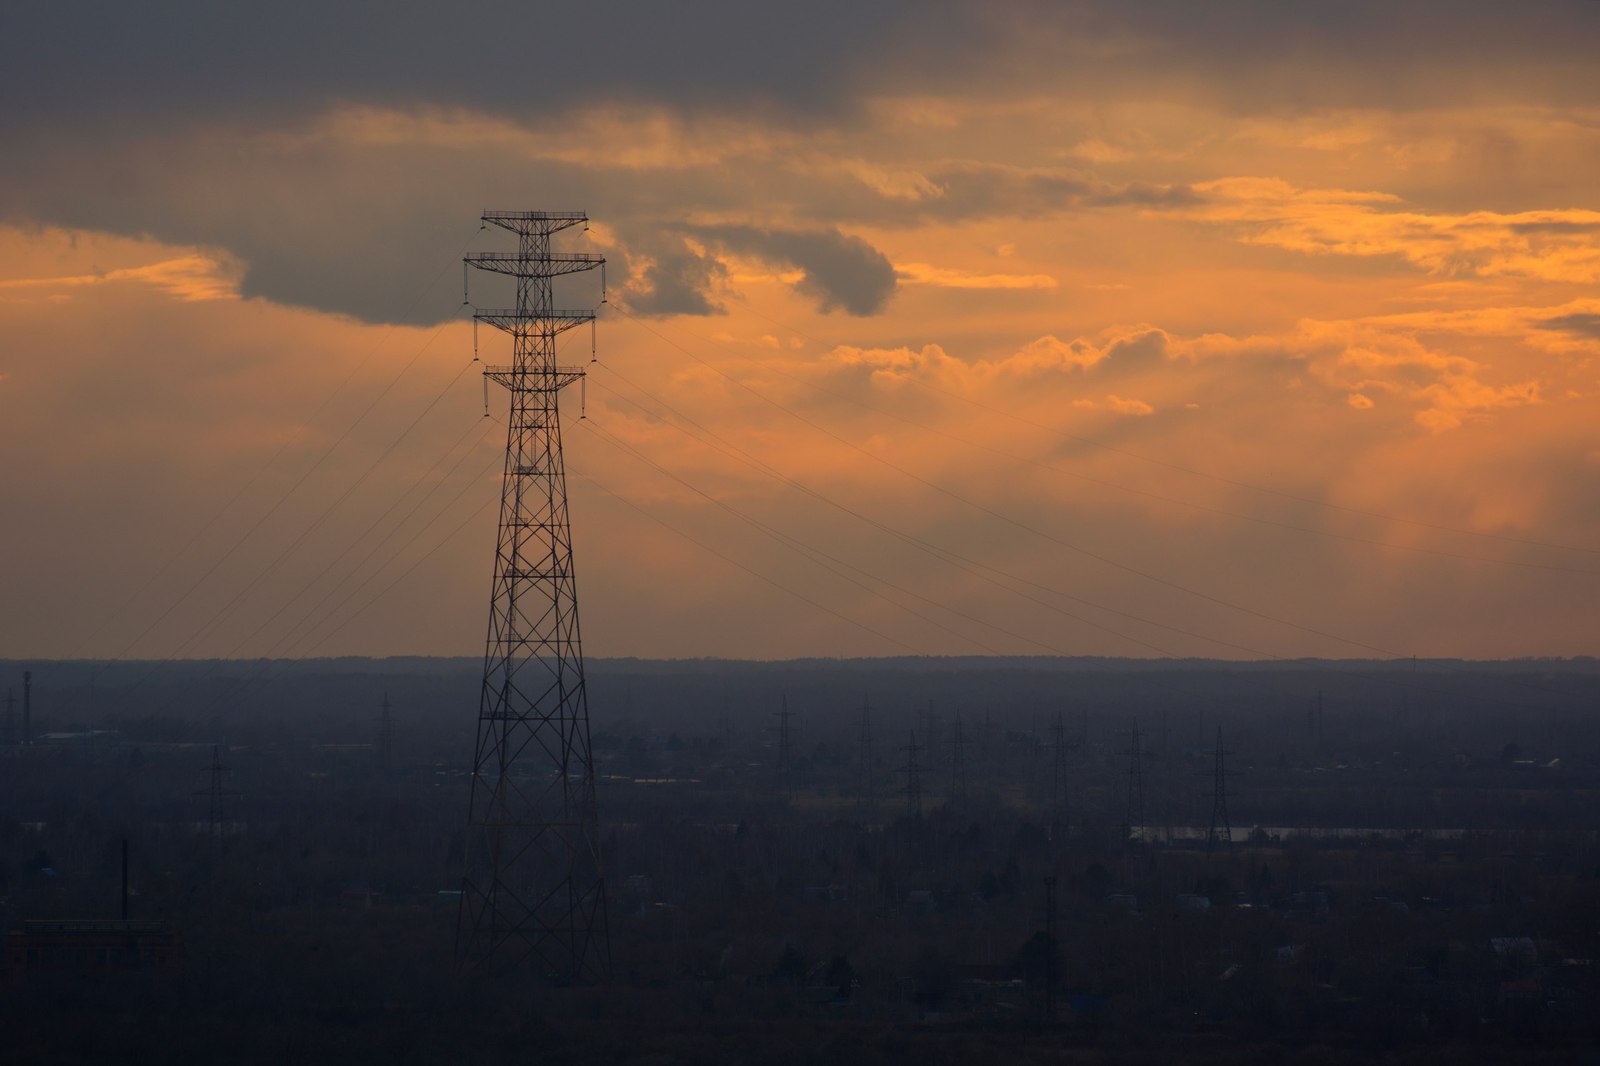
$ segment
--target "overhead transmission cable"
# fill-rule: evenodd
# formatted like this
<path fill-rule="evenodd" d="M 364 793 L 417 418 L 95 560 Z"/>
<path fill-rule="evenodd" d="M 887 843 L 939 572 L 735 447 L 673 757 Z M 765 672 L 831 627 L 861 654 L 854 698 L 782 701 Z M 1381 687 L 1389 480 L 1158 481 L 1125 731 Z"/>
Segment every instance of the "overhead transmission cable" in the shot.
<path fill-rule="evenodd" d="M 1013 411 L 983 402 L 968 395 L 909 376 L 905 380 L 915 387 L 952 398 L 980 409 L 1097 449 L 1207 480 L 1324 509 L 1465 536 L 1551 550 L 1600 555 L 1600 548 L 1541 540 L 1461 527 L 1345 505 L 1221 475 L 1144 454 L 1090 437 L 1072 433 L 1059 427 L 1029 419 Z M 733 296 L 750 313 L 786 330 L 826 347 L 829 343 L 757 310 L 746 301 Z M 1385 545 L 1404 549 L 1405 545 Z"/>
<path fill-rule="evenodd" d="M 653 514 L 601 483 L 590 475 L 571 471 L 569 475 L 588 482 L 626 506 L 709 554 L 802 602 L 915 655 L 925 654 L 918 649 L 865 623 L 851 617 L 782 583 L 739 561 Z"/>
<path fill-rule="evenodd" d="M 987 622 L 911 591 L 878 575 L 869 572 L 786 533 L 721 500 L 667 469 L 604 428 L 592 416 L 581 423 L 614 447 L 749 525 L 776 542 L 869 594 L 991 655 L 1003 654 L 998 650 L 970 635 L 954 629 L 885 595 L 866 582 L 873 582 L 1010 637 L 1033 644 L 1051 653 L 1059 653 L 1052 646 Z M 843 572 L 840 567 L 860 575 L 861 580 Z"/>
<path fill-rule="evenodd" d="M 482 419 L 475 419 L 467 424 L 467 429 L 419 478 L 407 485 L 406 489 L 397 497 L 314 576 L 307 580 L 301 588 L 230 650 L 226 657 L 231 658 L 317 585 L 360 544 L 366 543 L 375 530 L 396 511 L 418 485 L 424 484 L 451 454 L 475 432 L 481 438 L 486 432 Z M 461 454 L 456 466 L 472 453 L 470 448 Z M 403 522 L 390 527 L 391 533 L 403 524 Z M 424 494 L 418 503 L 425 501 L 431 494 Z M 435 489 L 449 477 L 433 484 Z M 347 578 L 334 585 L 335 591 Z M 451 387 L 459 378 L 459 374 L 451 382 Z M 361 564 L 350 572 L 355 573 Z"/>
<path fill-rule="evenodd" d="M 771 364 L 763 364 L 763 370 L 795 382 L 805 388 L 963 446 L 990 454 L 1007 461 L 1026 465 L 1085 483 L 1150 500 L 1207 514 L 1236 519 L 1263 526 L 1366 546 L 1480 563 L 1573 574 L 1600 579 L 1600 571 L 1548 563 L 1470 554 L 1426 546 L 1401 543 L 1297 524 L 1188 500 L 1089 475 L 1031 456 L 1021 455 L 978 441 L 973 440 L 811 381 Z M 689 335 L 703 341 L 709 339 L 684 329 Z"/>
<path fill-rule="evenodd" d="M 705 543 L 680 529 L 673 527 L 638 504 L 628 499 L 623 495 L 600 484 L 591 477 L 579 474 L 575 475 L 594 484 L 603 491 L 617 499 L 635 511 L 677 533 L 708 552 L 728 561 L 727 557 L 711 548 Z M 1005 634 L 1035 645 L 1054 655 L 1063 656 L 1069 654 L 1061 649 L 1034 638 L 1016 634 L 970 615 L 966 614 L 927 598 L 911 593 L 915 597 L 942 609 L 971 620 Z M 1197 698 L 1214 707 L 1221 708 L 1225 705 L 1218 699 L 1202 692 L 1198 693 L 1180 689 L 1153 677 L 1141 675 L 1134 679 L 1136 683 L 1161 691 L 1167 694 L 1179 696 L 1190 700 Z M 1123 636 L 1130 640 L 1170 657 L 1177 658 L 1174 654 L 1155 645 L 1150 644 L 1137 638 L 1129 637 L 1084 619 L 1080 619 L 1073 615 L 1066 615 L 1119 636 Z M 1295 698 L 1300 694 L 1286 692 L 1264 681 L 1247 676 L 1246 681 L 1270 692 L 1274 695 Z M 642 454 L 634 450 L 635 456 L 665 475 L 677 480 L 701 495 L 707 495 L 683 479 L 671 473 L 653 462 L 644 458 Z M 796 595 L 793 591 L 741 564 L 734 563 L 747 571 L 780 588 L 792 595 Z M 1053 606 L 1028 596 L 1023 597 L 1047 607 Z M 861 573 L 866 573 L 857 568 L 841 561 L 842 565 Z M 815 606 L 821 606 L 814 601 L 802 596 L 802 600 Z M 830 610 L 835 616 L 845 618 L 840 612 Z M 598 428 L 591 417 L 589 421 L 591 428 Z M 912 612 L 920 617 L 927 619 L 918 613 Z M 886 602 L 893 603 L 892 599 Z M 719 501 L 712 499 L 714 503 Z M 735 509 L 729 509 L 737 513 Z"/>
<path fill-rule="evenodd" d="M 1406 657 L 1401 652 L 1284 619 L 1197 589 L 1111 558 L 1005 514 L 918 474 L 846 438 L 772 398 L 762 391 L 719 368 L 618 307 L 618 312 L 651 334 L 740 388 L 805 425 L 904 477 L 1006 524 L 1102 564 L 1228 609 L 1329 640 L 1396 658 Z"/>
<path fill-rule="evenodd" d="M 401 369 L 357 417 L 273 503 L 244 533 L 240 536 L 154 620 L 119 652 L 113 661 L 124 658 L 128 652 L 183 603 L 254 535 L 306 482 L 332 455 L 409 371 L 447 325 L 449 321 L 442 323 Z M 192 637 L 182 645 L 186 647 L 193 641 Z M 181 650 L 170 657 L 177 658 Z"/>
<path fill-rule="evenodd" d="M 472 364 L 468 362 L 463 365 L 423 409 L 400 433 L 331 504 L 327 506 L 265 567 L 260 570 L 221 608 L 217 611 L 180 646 L 176 655 L 180 655 L 200 637 L 213 629 L 216 623 L 289 558 L 301 544 L 339 508 L 395 450 L 448 392 Z M 418 355 L 429 346 L 425 344 Z"/>
<path fill-rule="evenodd" d="M 597 387 L 625 403 L 725 455 L 861 521 L 997 587 L 1064 616 L 1118 636 L 1126 635 L 997 581 L 989 575 L 997 575 L 1043 591 L 1140 622 L 1276 661 L 1287 661 L 1287 657 L 1148 619 L 1094 602 L 968 558 L 887 525 L 837 501 L 787 475 L 721 437 L 681 411 L 645 390 L 602 360 L 600 367 L 642 394 L 649 395 L 652 403 L 674 416 L 670 419 L 619 393 L 597 383 Z M 1460 694 L 1383 675 L 1341 668 L 1332 671 L 1337 675 L 1358 677 L 1409 691 L 1453 697 Z M 1246 674 L 1247 681 L 1275 695 L 1293 697 L 1298 695 Z M 1504 705 L 1503 698 L 1467 692 L 1469 698 Z M 1540 686 L 1519 686 L 1572 698 L 1572 693 Z M 1131 637 L 1127 638 L 1175 658 L 1173 653 Z M 1176 692 L 1168 686 L 1152 682 L 1155 688 Z M 685 428 L 679 421 L 695 426 L 698 433 Z"/>
<path fill-rule="evenodd" d="M 768 477 L 924 553 L 943 565 L 951 566 L 998 588 L 1072 620 L 1171 657 L 1182 657 L 1177 653 L 1071 612 L 996 580 L 996 576 L 1099 610 L 1182 635 L 1268 658 L 1280 658 L 1272 653 L 1159 622 L 1068 593 L 1028 578 L 982 563 L 876 519 L 829 496 L 773 467 L 711 431 L 659 398 L 652 400 L 675 417 L 696 427 L 697 433 L 670 419 L 661 420 L 692 439 L 705 444 Z M 643 412 L 653 414 L 643 406 L 596 381 L 596 387 Z M 606 372 L 643 391 L 618 371 L 602 363 Z"/>
<path fill-rule="evenodd" d="M 78 658 L 78 653 L 86 648 L 116 618 L 136 602 L 143 599 L 168 570 L 180 559 L 187 559 L 211 529 L 232 506 L 239 501 L 283 455 L 290 447 L 290 440 L 286 439 L 281 441 L 272 455 L 235 489 L 233 494 L 201 524 L 184 545 L 170 555 L 147 575 L 142 584 L 110 611 L 106 611 L 99 621 L 66 657 L 70 659 Z M 395 324 L 391 322 L 384 325 L 384 329 L 352 367 L 342 381 L 334 386 L 333 391 L 328 392 L 312 413 L 302 420 L 308 427 L 316 421 L 334 400 L 355 378 L 389 338 L 390 333 L 394 333 Z M 411 311 L 443 273 L 443 267 L 437 271 L 403 304 L 402 317 Z M 478 230 L 474 230 L 461 244 L 461 251 L 465 251 Z M 123 650 L 124 654 L 145 635 L 141 635 Z M 108 663 L 114 663 L 115 659 L 109 659 Z"/>
<path fill-rule="evenodd" d="M 501 456 L 497 454 L 492 463 L 465 481 L 455 495 L 448 500 L 328 611 L 319 613 L 326 602 L 410 521 L 411 517 L 453 478 L 455 472 L 473 453 L 469 448 L 458 458 L 448 474 L 434 485 L 379 542 L 375 544 L 345 579 L 336 585 L 294 623 L 246 674 L 232 679 L 228 693 L 245 684 L 269 680 L 281 649 L 285 657 L 296 654 L 326 626 L 355 598 L 361 594 L 443 518 L 453 512 L 461 498 L 499 465 Z M 393 580 L 385 589 L 348 615 L 334 628 L 315 640 L 311 647 L 316 648 L 370 608 L 397 583 Z M 484 421 L 474 418 L 470 425 L 481 434 L 486 431 Z M 402 579 L 422 562 L 420 557 L 402 572 Z M 423 557 L 431 556 L 441 545 L 436 543 Z M 482 505 L 472 513 L 482 513 Z M 459 528 L 446 538 L 453 537 Z"/>

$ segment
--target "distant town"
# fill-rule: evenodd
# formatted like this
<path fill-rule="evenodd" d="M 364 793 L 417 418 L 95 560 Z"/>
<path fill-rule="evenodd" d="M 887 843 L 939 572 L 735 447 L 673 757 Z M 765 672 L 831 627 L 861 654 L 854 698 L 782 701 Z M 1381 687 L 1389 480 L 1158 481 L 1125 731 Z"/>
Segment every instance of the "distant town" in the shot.
<path fill-rule="evenodd" d="M 355 1041 L 351 1060 L 444 1059 L 467 1026 L 479 1041 L 508 1015 L 473 1013 L 501 996 L 525 999 L 540 1040 L 620 1061 L 652 1049 L 691 1060 L 785 1061 L 783 1033 L 833 1032 L 865 1054 L 966 1047 L 973 1062 L 1044 1048 L 1205 1049 L 1218 1039 L 1241 1061 L 1279 1039 L 1324 1044 L 1335 1062 L 1398 1048 L 1447 1050 L 1460 1061 L 1588 1045 L 1600 1001 L 1600 819 L 1600 664 L 1594 661 L 1250 663 L 1045 659 L 590 662 L 592 737 L 605 871 L 610 982 L 561 987 L 529 973 L 484 992 L 455 968 L 477 660 L 339 660 L 306 662 L 2 663 L 0 690 L 11 689 L 0 756 L 0 891 L 9 1039 L 101 1057 L 146 1057 L 240 1033 L 252 1062 Z"/>

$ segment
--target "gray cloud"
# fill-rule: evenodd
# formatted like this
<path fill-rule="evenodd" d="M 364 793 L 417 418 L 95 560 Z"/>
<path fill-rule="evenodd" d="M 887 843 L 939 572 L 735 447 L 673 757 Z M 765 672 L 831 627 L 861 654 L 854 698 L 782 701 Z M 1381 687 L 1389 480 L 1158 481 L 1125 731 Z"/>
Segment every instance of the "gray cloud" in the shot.
<path fill-rule="evenodd" d="M 1593 223 L 1570 221 L 1539 221 L 1537 222 L 1515 222 L 1510 224 L 1509 229 L 1519 234 L 1550 234 L 1559 235 L 1600 233 L 1600 223 Z"/>
<path fill-rule="evenodd" d="M 630 295 L 627 304 L 636 313 L 647 315 L 711 315 L 723 313 L 723 308 L 712 301 L 711 293 L 725 279 L 726 270 L 717 259 L 696 252 L 680 239 L 674 241 L 669 238 L 651 252 L 651 265 L 644 271 L 641 279 L 646 287 L 644 292 Z"/>
<path fill-rule="evenodd" d="M 1128 337 L 1120 338 L 1106 349 L 1105 358 L 1094 370 L 1112 370 L 1119 373 L 1143 370 L 1162 363 L 1166 356 L 1169 338 L 1165 331 L 1158 329 L 1148 329 Z"/>
<path fill-rule="evenodd" d="M 893 270 L 880 251 L 832 229 L 1193 202 L 1186 184 L 1111 183 L 1084 172 L 973 161 L 929 163 L 923 176 L 940 192 L 918 199 L 887 196 L 847 174 L 785 168 L 781 159 L 733 159 L 675 169 L 529 159 L 521 147 L 302 143 L 293 134 L 342 101 L 388 107 L 461 106 L 510 117 L 536 131 L 556 131 L 584 105 L 617 101 L 661 106 L 690 124 L 703 115 L 736 114 L 789 133 L 858 128 L 857 104 L 877 91 L 977 97 L 1020 90 L 1076 94 L 1238 93 L 1240 108 L 1329 106 L 1395 90 L 1375 69 L 1453 90 L 1457 57 L 1473 56 L 1480 82 L 1561 96 L 1576 69 L 1593 97 L 1588 48 L 1600 26 L 1600 5 L 1551 5 L 1541 20 L 1497 4 L 1355 2 L 1331 11 L 1255 0 L 1198 6 L 1183 2 L 948 5 L 828 0 L 789 9 L 724 0 L 685 6 L 642 2 L 539 7 L 487 0 L 443 12 L 399 7 L 383 11 L 293 0 L 267 7 L 180 0 L 155 7 L 89 0 L 75 4 L 24 4 L 7 11 L 0 46 L 0 130 L 8 151 L 0 182 L 0 217 L 228 249 L 245 264 L 245 294 L 374 321 L 435 322 L 453 306 L 451 265 L 482 206 L 578 204 L 612 225 L 624 248 L 645 252 L 656 263 L 636 291 L 641 312 L 714 314 L 715 267 L 675 242 L 685 216 L 755 220 L 721 232 L 728 247 L 804 270 L 802 288 L 826 308 L 870 315 L 894 292 Z M 446 275 L 435 291 L 416 292 L 433 263 Z M 624 256 L 611 262 L 613 281 L 626 282 Z M 1403 40 L 1405 62 L 1382 63 Z M 1292 76 L 1293 92 L 1263 91 Z M 541 43 L 537 65 L 525 61 L 533 40 Z M 1529 77 L 1489 76 L 1528 66 Z"/>
<path fill-rule="evenodd" d="M 1539 327 L 1546 330 L 1564 332 L 1600 340 L 1600 314 L 1588 313 L 1575 313 L 1545 320 L 1539 323 Z"/>
<path fill-rule="evenodd" d="M 1181 206 L 1197 203 L 1203 198 L 1186 185 L 1154 185 L 1142 182 L 1111 184 L 1086 173 L 1050 169 L 1010 167 L 983 163 L 970 163 L 931 170 L 926 177 L 943 192 L 938 197 L 912 203 L 902 201 L 887 208 L 889 214 L 902 213 L 909 219 L 955 219 L 1008 216 L 1013 217 L 1043 216 L 1086 207 L 1149 206 Z"/>
<path fill-rule="evenodd" d="M 521 115 L 564 109 L 576 103 L 626 100 L 731 110 L 763 106 L 798 113 L 833 110 L 850 102 L 891 40 L 925 16 L 924 6 L 905 0 L 819 0 L 803 5 L 773 6 L 734 0 L 706 0 L 689 6 L 630 0 L 596 4 L 467 0 L 450 6 L 346 4 L 296 0 L 260 5 L 187 0 L 133 6 L 113 0 L 88 0 L 60 5 L 29 4 L 7 11 L 0 46 L 0 99 L 25 103 L 0 121 L 93 119 L 116 125 L 209 116 L 240 116 L 252 119 L 322 107 L 330 99 L 401 106 L 426 102 Z M 962 26 L 973 45 L 987 35 L 979 12 L 950 7 L 937 21 Z M 922 48 L 940 48 L 934 35 L 924 35 Z"/>
<path fill-rule="evenodd" d="M 865 240 L 830 229 L 794 230 L 769 230 L 743 226 L 696 227 L 695 234 L 714 240 L 733 252 L 756 256 L 773 263 L 799 268 L 804 276 L 795 288 L 816 300 L 823 311 L 841 310 L 856 316 L 870 315 L 880 310 L 896 288 L 896 274 L 890 260 Z"/>
<path fill-rule="evenodd" d="M 1600 5 L 1577 0 L 1541 3 L 1536 14 L 1495 0 L 1348 0 L 1337 5 L 1284 4 L 1277 0 L 1235 0 L 1208 4 L 1163 0 L 1131 5 L 1105 0 L 1000 0 L 984 5 L 900 0 L 815 0 L 803 5 L 750 4 L 744 0 L 706 0 L 690 5 L 623 0 L 597 4 L 464 0 L 451 6 L 346 4 L 291 0 L 266 5 L 180 0 L 134 5 L 117 0 L 83 0 L 73 3 L 8 5 L 0 48 L 0 129 L 67 123 L 101 134 L 131 124 L 158 129 L 209 116 L 259 122 L 281 114 L 319 110 L 331 99 L 397 106 L 431 102 L 523 117 L 559 112 L 581 102 L 630 101 L 725 113 L 838 114 L 874 92 L 963 94 L 1024 89 L 1104 96 L 1124 90 L 1205 95 L 1249 112 L 1378 102 L 1455 103 L 1491 92 L 1497 100 L 1555 96 L 1593 103 L 1592 45 L 1600 31 Z"/>

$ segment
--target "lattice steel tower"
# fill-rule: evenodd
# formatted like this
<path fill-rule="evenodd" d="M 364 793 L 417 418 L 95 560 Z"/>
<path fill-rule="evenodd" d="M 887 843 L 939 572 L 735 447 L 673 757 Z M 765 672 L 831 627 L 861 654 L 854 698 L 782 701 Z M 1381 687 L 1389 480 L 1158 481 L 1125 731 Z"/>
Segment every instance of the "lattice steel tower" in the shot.
<path fill-rule="evenodd" d="M 466 265 L 510 277 L 515 282 L 515 307 L 476 310 L 473 317 L 512 336 L 512 364 L 485 367 L 485 377 L 510 391 L 507 443 L 468 821 L 466 864 L 456 942 L 457 963 L 466 971 L 525 971 L 563 983 L 606 981 L 611 973 L 607 916 L 557 397 L 562 388 L 583 378 L 583 368 L 556 364 L 556 340 L 565 330 L 595 321 L 593 310 L 557 310 L 552 302 L 555 278 L 601 267 L 602 256 L 552 251 L 553 235 L 588 222 L 585 213 L 488 211 L 481 219 L 518 235 L 517 251 L 467 255 Z"/>

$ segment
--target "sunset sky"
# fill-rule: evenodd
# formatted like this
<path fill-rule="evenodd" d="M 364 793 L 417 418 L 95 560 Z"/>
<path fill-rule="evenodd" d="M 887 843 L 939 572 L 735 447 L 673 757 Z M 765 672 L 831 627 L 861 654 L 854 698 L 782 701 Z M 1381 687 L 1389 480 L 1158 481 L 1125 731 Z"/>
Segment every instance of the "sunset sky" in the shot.
<path fill-rule="evenodd" d="M 1594 655 L 1600 643 L 1600 3 L 1385 3 L 611 4 L 465 4 L 400 14 L 375 6 L 78 3 L 10 5 L 0 29 L 0 657 L 137 658 L 481 653 L 487 610 L 505 394 L 484 394 L 462 291 L 462 255 L 510 248 L 508 233 L 478 229 L 483 209 L 587 210 L 594 224 L 566 246 L 606 255 L 608 289 L 586 392 L 563 399 L 583 635 L 590 655 L 785 657 L 996 653 L 1247 658 Z M 565 307 L 599 303 L 598 278 L 578 277 L 558 291 Z M 475 277 L 471 302 L 503 307 L 506 291 Z M 590 334 L 568 332 L 563 361 L 587 361 Z M 484 330 L 480 354 L 503 362 L 505 338 Z"/>

